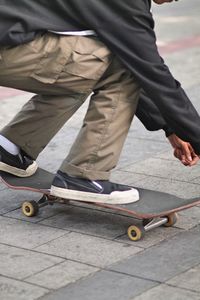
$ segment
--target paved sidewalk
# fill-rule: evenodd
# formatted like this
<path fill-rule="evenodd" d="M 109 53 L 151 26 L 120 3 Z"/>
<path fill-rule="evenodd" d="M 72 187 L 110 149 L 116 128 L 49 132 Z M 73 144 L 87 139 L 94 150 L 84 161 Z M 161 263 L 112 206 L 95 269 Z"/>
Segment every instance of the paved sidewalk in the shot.
<path fill-rule="evenodd" d="M 161 227 L 148 232 L 143 240 L 134 243 L 129 240 L 126 234 L 127 226 L 133 223 L 133 219 L 119 215 L 115 215 L 102 210 L 76 205 L 56 205 L 41 209 L 39 215 L 33 218 L 28 218 L 22 215 L 20 207 L 22 202 L 27 199 L 37 199 L 37 195 L 29 192 L 16 192 L 6 189 L 4 185 L 0 183 L 0 300 L 7 300 L 62 300 L 66 299 L 75 300 L 147 300 L 152 299 L 165 300 L 169 299 L 176 300 L 200 299 L 200 205 L 179 213 L 179 219 L 176 225 L 170 228 Z M 200 164 L 192 168 L 186 168 L 173 158 L 171 149 L 164 136 L 163 132 L 147 132 L 136 118 L 132 125 L 118 165 L 112 176 L 113 180 L 145 188 L 168 192 L 184 198 L 200 196 Z M 196 108 L 200 113 L 200 70 L 199 66 L 200 58 L 200 0 L 181 0 L 179 2 L 161 7 L 153 7 L 154 14 L 157 21 L 158 44 L 163 56 L 177 79 L 181 81 Z M 87 107 L 87 102 L 51 142 L 41 155 L 38 161 L 42 167 L 54 172 L 59 166 L 79 130 L 83 116 Z M 29 98 L 30 94 L 4 88 L 0 88 L 0 103 L 1 107 L 0 122 L 1 128 Z"/>

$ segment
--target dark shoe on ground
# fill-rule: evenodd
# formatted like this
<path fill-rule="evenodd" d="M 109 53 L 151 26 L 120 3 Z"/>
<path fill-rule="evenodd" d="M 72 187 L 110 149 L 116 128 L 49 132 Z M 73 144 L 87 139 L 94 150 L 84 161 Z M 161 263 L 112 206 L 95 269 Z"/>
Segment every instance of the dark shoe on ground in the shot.
<path fill-rule="evenodd" d="M 65 173 L 58 171 L 53 181 L 51 188 L 51 195 L 67 199 L 90 202 L 102 203 L 111 204 L 126 204 L 138 201 L 139 199 L 139 194 L 137 190 L 129 186 L 113 183 L 107 180 L 98 180 L 94 181 L 86 179 L 75 177 L 70 176 Z"/>
<path fill-rule="evenodd" d="M 21 153 L 17 155 L 13 155 L 8 152 L 3 148 L 0 145 L 0 171 L 3 171 L 14 175 L 20 177 L 28 177 L 34 174 L 36 171 L 38 167 L 35 161 L 31 159 L 27 156 L 26 155 Z"/>

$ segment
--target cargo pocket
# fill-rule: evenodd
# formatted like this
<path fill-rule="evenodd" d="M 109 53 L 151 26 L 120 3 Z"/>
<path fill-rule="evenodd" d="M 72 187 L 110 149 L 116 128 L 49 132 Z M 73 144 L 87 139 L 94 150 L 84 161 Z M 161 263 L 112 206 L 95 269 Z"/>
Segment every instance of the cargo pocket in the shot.
<path fill-rule="evenodd" d="M 33 72 L 31 73 L 30 77 L 36 79 L 36 80 L 46 84 L 51 84 L 55 83 L 58 79 L 71 54 L 72 49 L 70 40 L 68 44 L 65 39 L 62 37 L 58 35 L 51 34 L 47 34 L 44 38 L 43 45 L 43 49 L 40 49 L 41 56 L 39 61 Z"/>
<path fill-rule="evenodd" d="M 107 68 L 111 60 L 111 53 L 107 47 L 103 45 L 100 41 L 95 38 L 78 37 L 77 42 L 73 50 L 68 62 L 64 68 L 63 72 L 66 73 L 62 75 L 69 79 L 72 88 L 76 91 L 85 93 L 86 92 L 91 91 L 95 84 L 100 78 L 103 74 Z"/>

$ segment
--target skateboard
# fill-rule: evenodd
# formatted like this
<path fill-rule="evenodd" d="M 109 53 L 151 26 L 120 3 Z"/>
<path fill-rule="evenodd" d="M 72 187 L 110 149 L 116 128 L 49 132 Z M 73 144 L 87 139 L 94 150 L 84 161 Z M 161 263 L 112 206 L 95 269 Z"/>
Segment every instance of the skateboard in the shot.
<path fill-rule="evenodd" d="M 17 190 L 28 190 L 34 192 L 41 193 L 42 197 L 38 201 L 32 200 L 23 202 L 22 207 L 22 211 L 25 216 L 30 217 L 36 216 L 41 208 L 47 205 L 52 205 L 55 203 L 69 204 L 70 203 L 81 202 L 85 205 L 90 205 L 108 209 L 112 212 L 121 214 L 126 216 L 130 216 L 141 221 L 139 225 L 130 225 L 127 230 L 127 233 L 130 240 L 137 241 L 144 237 L 145 232 L 162 225 L 169 227 L 174 225 L 177 221 L 177 212 L 194 206 L 200 204 L 200 198 L 183 199 L 170 194 L 156 191 L 139 188 L 135 187 L 139 190 L 140 197 L 140 201 L 131 204 L 115 205 L 83 201 L 75 201 L 73 200 L 60 198 L 50 195 L 50 188 L 54 175 L 54 174 L 47 171 L 39 167 L 37 171 L 32 177 L 20 178 L 4 172 L 0 172 L 2 182 L 9 188 Z"/>

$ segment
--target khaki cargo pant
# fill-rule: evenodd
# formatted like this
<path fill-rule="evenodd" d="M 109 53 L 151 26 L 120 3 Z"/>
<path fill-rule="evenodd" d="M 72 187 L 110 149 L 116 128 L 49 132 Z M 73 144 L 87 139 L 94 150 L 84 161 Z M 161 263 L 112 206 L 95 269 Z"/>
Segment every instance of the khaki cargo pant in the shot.
<path fill-rule="evenodd" d="M 128 71 L 123 68 L 110 52 L 99 40 L 94 37 L 61 36 L 49 33 L 38 37 L 32 42 L 12 48 L 0 49 L 0 85 L 25 90 L 36 94 L 21 110 L 1 132 L 5 136 L 19 146 L 29 155 L 35 159 L 58 131 L 83 103 L 89 95 L 93 92 L 82 127 L 68 155 L 64 160 L 60 168 L 64 172 L 73 175 L 88 178 L 92 180 L 100 179 L 105 180 L 109 178 L 110 172 L 116 165 L 136 109 L 139 91 L 138 85 Z"/>

